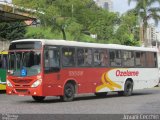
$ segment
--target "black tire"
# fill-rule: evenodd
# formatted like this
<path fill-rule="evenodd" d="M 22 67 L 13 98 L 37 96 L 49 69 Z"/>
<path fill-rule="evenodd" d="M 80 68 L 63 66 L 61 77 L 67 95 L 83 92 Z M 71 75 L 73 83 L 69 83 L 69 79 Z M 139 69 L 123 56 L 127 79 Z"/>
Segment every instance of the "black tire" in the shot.
<path fill-rule="evenodd" d="M 98 97 L 106 97 L 107 96 L 107 92 L 101 92 L 100 93 L 96 93 L 94 94 Z"/>
<path fill-rule="evenodd" d="M 32 96 L 33 99 L 38 102 L 42 102 L 45 98 L 44 96 Z"/>
<path fill-rule="evenodd" d="M 133 91 L 133 83 L 130 81 L 126 81 L 124 88 L 124 91 L 120 91 L 119 90 L 118 95 L 123 96 L 121 95 L 126 96 L 131 96 Z"/>
<path fill-rule="evenodd" d="M 60 96 L 61 101 L 68 102 L 72 101 L 74 99 L 75 93 L 75 86 L 71 83 L 67 83 L 64 87 L 64 95 L 62 96 Z"/>
<path fill-rule="evenodd" d="M 119 96 L 123 96 L 124 95 L 124 91 L 119 91 L 118 94 Z"/>

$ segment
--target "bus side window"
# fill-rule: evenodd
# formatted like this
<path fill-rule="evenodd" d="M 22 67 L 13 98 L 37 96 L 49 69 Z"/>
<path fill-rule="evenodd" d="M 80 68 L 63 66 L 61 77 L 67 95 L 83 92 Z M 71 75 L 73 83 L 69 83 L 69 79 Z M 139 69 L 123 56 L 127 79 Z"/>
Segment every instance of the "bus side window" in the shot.
<path fill-rule="evenodd" d="M 126 67 L 134 67 L 134 53 L 131 51 L 123 51 L 123 65 Z"/>
<path fill-rule="evenodd" d="M 78 66 L 91 66 L 92 64 L 92 49 L 86 48 L 82 49 L 84 48 L 78 48 L 77 51 L 77 62 Z"/>
<path fill-rule="evenodd" d="M 107 50 L 102 50 L 101 53 L 101 57 L 100 55 L 101 61 L 101 66 L 108 66 L 108 54 Z"/>
<path fill-rule="evenodd" d="M 135 57 L 136 66 L 139 67 L 145 67 L 146 65 L 146 56 L 145 52 L 135 52 L 135 55 L 136 59 Z"/>
<path fill-rule="evenodd" d="M 85 66 L 91 66 L 92 64 L 92 50 L 90 49 L 85 49 L 85 54 L 84 52 L 85 56 Z"/>
<path fill-rule="evenodd" d="M 101 61 L 100 60 L 100 50 L 95 50 L 94 53 L 94 65 L 96 66 L 100 66 Z"/>
<path fill-rule="evenodd" d="M 141 52 L 141 63 L 142 67 L 145 67 L 146 65 L 146 56 L 145 52 Z"/>
<path fill-rule="evenodd" d="M 135 63 L 137 67 L 139 66 L 140 67 L 141 66 L 140 57 L 140 52 L 135 52 Z"/>
<path fill-rule="evenodd" d="M 77 50 L 77 62 L 78 66 L 85 66 L 85 65 L 84 58 L 85 60 L 84 55 L 84 49 L 80 48 L 78 49 Z"/>
<path fill-rule="evenodd" d="M 154 67 L 158 67 L 157 58 L 157 53 L 154 53 Z"/>
<path fill-rule="evenodd" d="M 108 66 L 108 59 L 107 50 L 95 50 L 94 53 L 94 64 L 95 66 L 99 66 L 103 67 L 104 66 Z"/>
<path fill-rule="evenodd" d="M 152 67 L 153 68 L 157 66 L 157 60 L 156 53 L 151 52 L 147 52 L 146 54 L 147 66 L 148 67 Z"/>
<path fill-rule="evenodd" d="M 63 47 L 62 50 L 62 63 L 64 67 L 71 67 L 75 66 L 75 48 Z"/>
<path fill-rule="evenodd" d="M 119 66 L 121 66 L 122 63 L 121 60 L 122 62 L 121 57 L 121 51 L 119 50 L 110 50 L 109 53 L 110 58 L 109 56 L 110 60 L 110 66 L 114 67 Z"/>

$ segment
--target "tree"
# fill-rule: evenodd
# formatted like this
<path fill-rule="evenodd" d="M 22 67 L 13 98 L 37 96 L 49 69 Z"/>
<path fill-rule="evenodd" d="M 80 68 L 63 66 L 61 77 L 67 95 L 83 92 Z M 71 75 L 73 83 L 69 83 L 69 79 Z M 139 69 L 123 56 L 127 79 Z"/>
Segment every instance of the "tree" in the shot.
<path fill-rule="evenodd" d="M 145 43 L 142 43 L 146 46 L 150 45 L 149 44 L 148 42 L 147 44 L 146 38 L 148 23 L 149 20 L 152 19 L 155 21 L 155 25 L 158 25 L 158 23 L 160 19 L 160 0 L 128 0 L 129 5 L 132 2 L 136 2 L 136 5 L 134 9 L 131 10 L 134 12 L 135 12 L 135 14 L 139 16 L 141 20 L 142 28 L 141 35 L 142 33 L 142 39 L 141 41 Z M 159 6 L 154 6 L 155 3 L 158 3 Z"/>
<path fill-rule="evenodd" d="M 131 12 L 128 12 L 124 14 L 120 17 L 120 22 L 117 30 L 115 34 L 117 40 L 118 39 L 120 43 L 120 44 L 127 45 L 132 45 L 130 46 L 135 45 L 133 46 L 138 45 L 139 37 L 139 33 L 137 32 L 139 29 L 140 28 L 136 26 L 137 24 L 137 16 L 135 16 L 135 14 Z"/>
<path fill-rule="evenodd" d="M 78 20 L 80 13 L 79 15 L 79 11 L 86 9 L 87 7 L 91 7 L 93 2 L 92 0 L 85 0 L 81 1 L 77 0 L 37 0 L 32 0 L 31 2 L 27 0 L 26 1 L 20 0 L 14 0 L 14 4 L 15 3 L 19 5 L 25 5 L 25 7 L 29 7 L 30 5 L 30 8 L 35 9 L 38 11 L 41 11 L 45 14 L 41 14 L 41 12 L 36 12 L 38 13 L 37 15 L 40 19 L 43 26 L 50 26 L 52 29 L 52 31 L 61 31 L 61 32 L 63 35 L 63 39 L 67 39 L 66 32 L 66 30 L 71 30 L 71 27 L 74 27 L 73 29 L 75 29 L 75 26 L 73 26 L 73 24 L 76 25 L 77 31 L 83 31 L 81 27 L 80 27 L 81 22 L 82 21 Z"/>
<path fill-rule="evenodd" d="M 101 42 L 101 40 L 105 40 L 105 43 L 114 37 L 114 27 L 116 24 L 118 17 L 116 13 L 109 12 L 104 10 L 100 10 L 102 11 L 97 11 L 99 12 L 95 13 L 95 17 L 94 19 L 91 23 L 90 27 L 89 28 L 91 32 L 91 33 L 96 34 L 97 34 L 97 38 L 98 42 Z"/>
<path fill-rule="evenodd" d="M 19 22 L 13 22 L 11 23 L 0 23 L 0 39 L 5 40 L 12 40 L 24 38 L 24 36 L 26 32 L 25 28 L 23 23 Z"/>

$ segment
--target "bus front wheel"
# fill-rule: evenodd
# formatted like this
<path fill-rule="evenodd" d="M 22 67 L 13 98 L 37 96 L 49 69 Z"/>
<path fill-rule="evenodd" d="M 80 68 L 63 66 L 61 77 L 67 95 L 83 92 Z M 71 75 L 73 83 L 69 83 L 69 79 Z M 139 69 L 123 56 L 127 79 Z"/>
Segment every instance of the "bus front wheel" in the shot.
<path fill-rule="evenodd" d="M 32 97 L 35 101 L 40 102 L 44 100 L 46 98 L 43 96 L 32 96 Z"/>
<path fill-rule="evenodd" d="M 75 95 L 75 88 L 73 84 L 71 83 L 67 83 L 64 87 L 64 95 L 59 97 L 61 98 L 60 99 L 65 102 L 69 102 L 73 100 Z"/>

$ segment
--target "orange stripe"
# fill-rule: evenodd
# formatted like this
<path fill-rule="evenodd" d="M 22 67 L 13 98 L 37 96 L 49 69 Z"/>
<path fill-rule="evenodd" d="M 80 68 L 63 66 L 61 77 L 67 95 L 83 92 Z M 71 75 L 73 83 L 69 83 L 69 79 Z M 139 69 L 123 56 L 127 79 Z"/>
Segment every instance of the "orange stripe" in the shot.
<path fill-rule="evenodd" d="M 108 73 L 109 71 L 105 73 L 104 72 L 101 78 L 101 80 L 103 84 L 97 87 L 96 88 L 96 92 L 100 91 L 102 89 L 107 87 L 108 88 L 111 90 L 114 90 L 114 86 L 116 88 L 122 89 L 122 86 L 114 82 L 109 78 Z M 112 68 L 112 70 L 113 70 L 113 69 Z"/>

